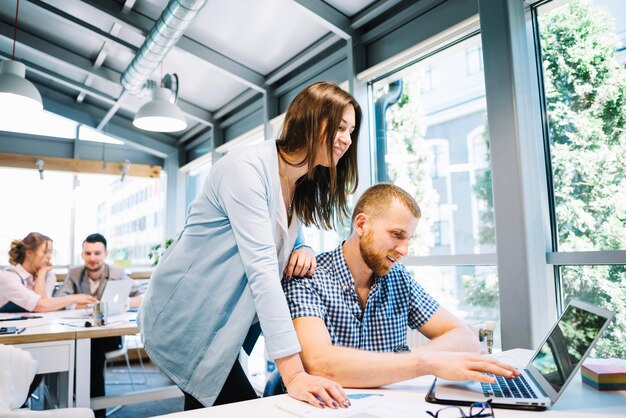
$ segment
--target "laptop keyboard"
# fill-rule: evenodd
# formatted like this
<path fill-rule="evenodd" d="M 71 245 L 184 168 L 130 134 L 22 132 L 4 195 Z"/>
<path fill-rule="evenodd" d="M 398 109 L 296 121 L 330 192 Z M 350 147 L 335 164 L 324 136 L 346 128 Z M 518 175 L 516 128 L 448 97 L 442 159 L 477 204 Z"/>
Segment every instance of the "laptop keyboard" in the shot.
<path fill-rule="evenodd" d="M 491 384 L 485 383 L 481 383 L 483 392 L 486 397 L 509 398 L 521 398 L 536 399 L 537 397 L 526 380 L 523 375 L 516 376 L 515 378 L 508 379 L 501 376 L 494 375 L 489 373 L 484 373 L 489 376 L 497 379 L 496 383 Z"/>

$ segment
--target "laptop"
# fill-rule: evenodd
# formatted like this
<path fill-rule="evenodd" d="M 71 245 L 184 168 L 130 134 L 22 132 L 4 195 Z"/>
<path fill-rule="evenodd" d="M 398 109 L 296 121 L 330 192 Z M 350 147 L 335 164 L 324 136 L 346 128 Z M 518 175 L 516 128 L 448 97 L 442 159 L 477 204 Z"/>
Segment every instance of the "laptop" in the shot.
<path fill-rule="evenodd" d="M 125 312 L 126 304 L 129 298 L 129 295 L 133 285 L 133 281 L 130 279 L 123 279 L 121 280 L 108 280 L 107 282 L 100 301 L 107 304 L 108 311 L 108 315 L 116 315 Z"/>
<path fill-rule="evenodd" d="M 426 396 L 426 401 L 436 403 L 468 405 L 475 402 L 485 402 L 490 400 L 493 407 L 520 409 L 543 410 L 553 405 L 565 390 L 583 362 L 607 327 L 614 315 L 611 311 L 579 301 L 573 300 L 568 305 L 548 335 L 520 375 L 512 379 L 496 376 L 497 380 L 496 384 L 487 384 L 475 381 L 452 381 L 436 378 Z"/>

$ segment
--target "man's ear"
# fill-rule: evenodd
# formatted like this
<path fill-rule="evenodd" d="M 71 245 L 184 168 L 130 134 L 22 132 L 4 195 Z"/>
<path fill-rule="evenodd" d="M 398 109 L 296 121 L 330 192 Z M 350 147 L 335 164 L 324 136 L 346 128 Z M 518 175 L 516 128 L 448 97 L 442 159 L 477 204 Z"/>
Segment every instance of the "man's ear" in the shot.
<path fill-rule="evenodd" d="M 353 228 L 356 234 L 361 238 L 364 234 L 364 228 L 368 221 L 367 216 L 365 213 L 358 213 L 353 222 Z"/>

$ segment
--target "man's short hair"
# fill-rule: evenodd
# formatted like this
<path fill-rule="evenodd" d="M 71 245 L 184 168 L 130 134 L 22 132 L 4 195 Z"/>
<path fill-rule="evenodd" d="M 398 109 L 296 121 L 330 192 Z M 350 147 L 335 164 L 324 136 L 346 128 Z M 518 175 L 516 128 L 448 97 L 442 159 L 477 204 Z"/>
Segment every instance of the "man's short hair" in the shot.
<path fill-rule="evenodd" d="M 98 233 L 94 233 L 87 236 L 83 242 L 83 244 L 86 243 L 95 243 L 99 242 L 103 244 L 106 251 L 107 246 L 107 242 L 103 235 L 102 235 Z"/>
<path fill-rule="evenodd" d="M 417 219 L 421 218 L 421 210 L 416 200 L 407 192 L 403 189 L 392 184 L 382 183 L 370 187 L 363 193 L 356 203 L 352 216 L 352 224 L 359 213 L 364 213 L 371 216 L 376 217 L 380 216 L 389 209 L 391 203 L 395 198 L 408 209 Z"/>

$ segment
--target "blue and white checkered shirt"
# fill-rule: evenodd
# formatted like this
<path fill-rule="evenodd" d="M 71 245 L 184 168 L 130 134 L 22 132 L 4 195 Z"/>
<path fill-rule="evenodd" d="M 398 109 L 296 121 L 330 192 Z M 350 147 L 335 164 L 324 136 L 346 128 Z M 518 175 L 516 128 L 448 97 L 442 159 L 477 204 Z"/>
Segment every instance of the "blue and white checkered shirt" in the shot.
<path fill-rule="evenodd" d="M 359 300 L 354 287 L 354 281 L 347 265 L 340 245 L 336 250 L 317 255 L 317 268 L 313 278 L 296 278 L 289 280 L 284 279 L 282 284 L 293 319 L 310 316 L 321 318 L 327 326 L 333 345 L 337 345 L 371 351 L 394 351 L 406 345 L 407 327 L 418 329 L 424 325 L 439 308 L 439 303 L 435 300 L 412 278 L 403 265 L 396 263 L 387 275 L 376 278 L 368 297 L 364 311 L 360 308 Z"/>

